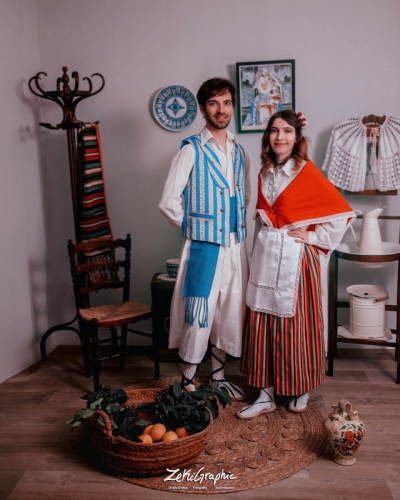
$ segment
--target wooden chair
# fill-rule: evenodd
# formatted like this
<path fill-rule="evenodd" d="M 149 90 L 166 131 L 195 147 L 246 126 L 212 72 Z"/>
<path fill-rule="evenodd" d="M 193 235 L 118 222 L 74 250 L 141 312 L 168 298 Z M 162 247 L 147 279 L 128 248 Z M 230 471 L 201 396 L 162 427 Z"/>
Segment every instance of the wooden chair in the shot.
<path fill-rule="evenodd" d="M 84 353 L 93 376 L 95 390 L 100 387 L 99 380 L 102 361 L 119 356 L 121 369 L 123 369 L 127 352 L 127 331 L 153 338 L 152 334 L 128 328 L 128 324 L 151 318 L 151 307 L 146 304 L 129 301 L 130 287 L 130 268 L 131 238 L 129 233 L 125 239 L 114 240 L 102 239 L 74 245 L 72 241 L 68 241 L 68 251 L 80 332 L 82 334 Z M 122 288 L 122 302 L 91 307 L 89 295 L 93 292 L 105 289 L 116 289 Z M 159 361 L 157 344 L 152 346 L 156 378 L 159 379 Z M 111 343 L 113 353 L 100 357 L 100 344 Z M 98 333 L 98 328 L 108 328 L 112 337 L 99 340 Z M 125 260 L 115 260 L 115 252 L 116 248 L 125 248 Z M 119 274 L 120 267 L 124 269 L 124 275 L 121 281 Z M 120 336 L 116 331 L 120 326 Z"/>

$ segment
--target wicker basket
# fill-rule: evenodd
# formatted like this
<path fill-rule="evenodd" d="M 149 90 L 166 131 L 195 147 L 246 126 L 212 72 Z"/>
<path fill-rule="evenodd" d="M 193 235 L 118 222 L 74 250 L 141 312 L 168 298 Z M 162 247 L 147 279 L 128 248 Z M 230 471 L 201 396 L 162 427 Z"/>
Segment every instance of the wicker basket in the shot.
<path fill-rule="evenodd" d="M 166 469 L 183 468 L 193 464 L 197 456 L 204 448 L 205 441 L 210 425 L 201 432 L 170 442 L 161 442 L 150 444 L 144 444 L 130 441 L 120 437 L 113 437 L 109 416 L 104 412 L 98 409 L 87 421 L 83 428 L 84 439 L 89 452 L 98 464 L 113 472 L 123 475 L 146 476 L 166 473 Z M 127 391 L 128 397 L 128 403 L 133 400 L 136 406 L 142 402 L 154 401 L 155 397 L 161 393 L 161 389 L 139 389 L 137 390 Z M 105 427 L 100 426 L 97 422 L 99 415 L 104 419 Z"/>

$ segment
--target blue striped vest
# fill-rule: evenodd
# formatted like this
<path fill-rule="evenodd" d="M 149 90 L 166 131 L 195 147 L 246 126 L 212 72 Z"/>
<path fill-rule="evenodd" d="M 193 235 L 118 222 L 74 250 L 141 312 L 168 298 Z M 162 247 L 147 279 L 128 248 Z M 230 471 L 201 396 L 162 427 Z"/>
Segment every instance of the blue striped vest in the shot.
<path fill-rule="evenodd" d="M 244 240 L 246 236 L 245 217 L 245 182 L 244 149 L 239 145 L 235 143 L 233 160 L 235 193 L 230 193 L 229 185 L 225 177 L 221 172 L 219 159 L 208 144 L 201 145 L 200 134 L 189 137 L 182 142 L 181 148 L 187 144 L 191 144 L 195 152 L 195 164 L 184 191 L 184 208 L 183 231 L 185 237 L 192 240 L 196 240 L 219 244 L 225 246 L 230 246 L 230 196 L 236 196 L 237 212 L 237 234 L 239 242 Z"/>

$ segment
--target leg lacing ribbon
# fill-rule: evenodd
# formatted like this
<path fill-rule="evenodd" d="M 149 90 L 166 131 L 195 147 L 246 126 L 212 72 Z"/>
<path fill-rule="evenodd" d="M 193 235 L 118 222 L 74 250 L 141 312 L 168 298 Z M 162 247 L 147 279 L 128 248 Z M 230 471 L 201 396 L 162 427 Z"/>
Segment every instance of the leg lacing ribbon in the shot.
<path fill-rule="evenodd" d="M 212 366 L 211 379 L 213 381 L 220 380 L 224 379 L 224 373 L 226 353 L 223 349 L 218 348 L 212 343 L 211 348 L 212 359 L 211 362 Z"/>
<path fill-rule="evenodd" d="M 197 366 L 198 365 L 187 362 L 182 359 L 180 359 L 181 369 L 181 376 L 182 374 L 181 385 L 183 387 L 188 387 L 191 391 L 195 390 L 194 378 L 197 367 Z"/>
<path fill-rule="evenodd" d="M 212 364 L 211 383 L 215 382 L 218 383 L 218 387 L 226 389 L 232 400 L 241 400 L 246 396 L 241 388 L 230 382 L 224 377 L 224 373 L 226 353 L 224 350 L 219 348 L 212 344 L 211 347 L 211 351 L 212 357 L 211 362 Z"/>

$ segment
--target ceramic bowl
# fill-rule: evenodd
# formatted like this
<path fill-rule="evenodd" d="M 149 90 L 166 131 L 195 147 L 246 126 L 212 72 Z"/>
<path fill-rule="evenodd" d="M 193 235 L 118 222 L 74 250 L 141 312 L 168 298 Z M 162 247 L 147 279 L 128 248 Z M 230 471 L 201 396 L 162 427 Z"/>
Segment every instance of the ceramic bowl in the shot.
<path fill-rule="evenodd" d="M 166 265 L 168 276 L 171 278 L 176 278 L 179 265 L 180 259 L 170 259 L 166 261 Z"/>

